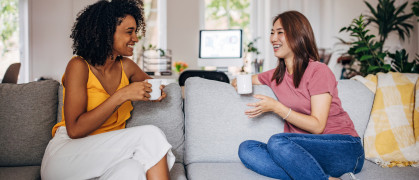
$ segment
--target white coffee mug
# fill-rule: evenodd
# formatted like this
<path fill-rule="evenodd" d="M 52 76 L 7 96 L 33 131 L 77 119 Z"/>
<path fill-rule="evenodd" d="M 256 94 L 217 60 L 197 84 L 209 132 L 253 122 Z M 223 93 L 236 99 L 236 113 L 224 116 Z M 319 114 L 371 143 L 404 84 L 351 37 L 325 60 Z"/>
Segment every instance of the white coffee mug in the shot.
<path fill-rule="evenodd" d="M 146 79 L 148 80 L 146 81 L 152 85 L 151 90 L 152 88 L 152 92 L 150 92 L 150 98 L 148 99 L 153 100 L 157 100 L 161 95 L 161 90 L 160 88 L 161 84 L 161 80 L 159 79 Z"/>
<path fill-rule="evenodd" d="M 248 94 L 252 93 L 252 75 L 250 74 L 246 74 L 244 75 L 238 75 L 237 78 L 237 90 L 239 94 Z"/>

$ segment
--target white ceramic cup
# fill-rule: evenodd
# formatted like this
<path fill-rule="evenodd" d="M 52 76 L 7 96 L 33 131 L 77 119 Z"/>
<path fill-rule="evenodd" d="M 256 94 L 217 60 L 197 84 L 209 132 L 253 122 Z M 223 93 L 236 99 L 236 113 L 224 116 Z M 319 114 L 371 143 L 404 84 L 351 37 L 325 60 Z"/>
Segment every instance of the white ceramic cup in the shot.
<path fill-rule="evenodd" d="M 237 78 L 237 90 L 239 94 L 248 94 L 252 93 L 252 75 L 250 74 L 246 74 L 244 75 L 238 75 Z"/>
<path fill-rule="evenodd" d="M 161 83 L 161 79 L 147 79 L 147 82 L 151 84 L 152 85 L 151 90 L 152 88 L 152 92 L 150 94 L 150 98 L 148 99 L 153 100 L 157 100 L 161 95 L 161 91 L 160 87 Z"/>

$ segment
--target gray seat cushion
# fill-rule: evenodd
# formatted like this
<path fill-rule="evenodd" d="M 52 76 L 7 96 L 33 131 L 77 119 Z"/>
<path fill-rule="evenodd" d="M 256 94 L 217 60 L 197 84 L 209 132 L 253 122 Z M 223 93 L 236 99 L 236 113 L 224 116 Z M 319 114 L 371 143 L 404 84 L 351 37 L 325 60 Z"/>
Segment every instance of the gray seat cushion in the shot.
<path fill-rule="evenodd" d="M 244 180 L 269 180 L 273 178 L 271 178 L 260 175 L 248 169 L 241 163 L 194 163 L 187 165 L 186 169 L 188 173 L 187 175 L 188 179 L 199 180 L 214 180 L 212 179 L 223 180 L 237 179 Z M 419 177 L 419 172 L 417 168 L 411 167 L 403 167 L 383 168 L 371 162 L 366 160 L 363 168 L 361 172 L 357 174 L 355 174 L 356 178 L 363 180 L 393 180 L 397 179 L 410 180 L 417 180 Z"/>
<path fill-rule="evenodd" d="M 171 180 L 187 180 L 184 166 L 182 163 L 175 163 L 171 170 L 170 171 L 170 176 Z"/>
<path fill-rule="evenodd" d="M 170 179 L 173 180 L 187 180 L 186 176 L 185 171 L 184 165 L 181 163 L 175 163 L 171 170 L 170 171 Z M 92 178 L 94 179 L 89 179 L 92 180 L 97 180 L 100 178 Z"/>
<path fill-rule="evenodd" d="M 186 169 L 188 173 L 187 178 L 193 180 L 272 180 L 274 179 L 256 173 L 248 169 L 241 163 L 194 163 L 187 165 Z"/>
<path fill-rule="evenodd" d="M 164 90 L 167 94 L 166 98 L 160 102 L 133 102 L 134 110 L 130 113 L 132 113 L 131 119 L 127 121 L 127 128 L 135 126 L 146 125 L 154 125 L 160 128 L 165 134 L 169 143 L 172 145 L 172 150 L 176 158 L 176 162 L 180 162 L 183 163 L 184 139 L 184 116 L 182 108 L 183 108 L 183 100 L 181 94 L 181 87 L 177 84 L 173 83 L 166 86 Z"/>
<path fill-rule="evenodd" d="M 41 179 L 40 174 L 40 166 L 23 166 L 19 167 L 0 167 L 0 179 L 5 180 L 39 180 Z"/>
<path fill-rule="evenodd" d="M 273 113 L 266 113 L 257 118 L 249 119 L 244 113 L 245 110 L 250 108 L 247 103 L 259 101 L 251 95 L 256 94 L 264 94 L 276 99 L 272 91 L 269 87 L 264 85 L 254 86 L 253 91 L 255 93 L 248 95 L 239 95 L 231 85 L 223 82 L 209 80 L 197 77 L 191 77 L 186 80 L 185 93 L 185 164 L 197 162 L 240 162 L 238 155 L 238 148 L 241 142 L 251 139 L 266 142 L 274 134 L 282 132 L 284 126 L 283 121 L 280 117 Z"/>
<path fill-rule="evenodd" d="M 363 180 L 397 180 L 395 179 L 402 180 L 418 180 L 419 178 L 419 170 L 418 168 L 410 167 L 401 167 L 383 168 L 376 164 L 370 161 L 366 160 L 365 160 L 363 168 L 360 173 L 356 174 L 355 173 L 356 178 Z"/>
<path fill-rule="evenodd" d="M 51 137 L 51 130 L 56 121 L 57 111 L 57 95 L 59 83 L 53 80 L 44 80 L 46 81 L 33 82 L 25 84 L 0 84 L 0 148 L 0 166 L 27 166 L 40 165 L 46 147 Z"/>

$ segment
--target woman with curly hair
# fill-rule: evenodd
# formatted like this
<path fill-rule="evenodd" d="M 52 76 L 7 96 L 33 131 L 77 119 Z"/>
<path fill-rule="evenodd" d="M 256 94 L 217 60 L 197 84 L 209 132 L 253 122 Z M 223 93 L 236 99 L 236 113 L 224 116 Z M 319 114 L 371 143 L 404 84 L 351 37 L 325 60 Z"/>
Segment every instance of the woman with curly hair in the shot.
<path fill-rule="evenodd" d="M 53 138 L 48 145 L 42 162 L 41 171 L 42 179 L 90 179 L 94 178 L 107 179 L 169 179 L 169 171 L 174 164 L 175 158 L 163 132 L 157 127 L 149 125 L 124 129 L 132 108 L 131 101 L 149 101 L 151 85 L 144 80 L 151 78 L 140 69 L 137 64 L 125 56 L 133 56 L 133 45 L 139 41 L 136 34 L 139 29 L 144 35 L 145 27 L 142 5 L 141 1 L 131 0 L 118 0 L 108 1 L 102 0 L 87 7 L 79 14 L 73 27 L 71 37 L 73 41 L 73 53 L 77 55 L 70 60 L 62 79 L 63 91 L 63 109 L 62 121 L 56 124 L 52 130 Z M 162 95 L 157 101 L 163 100 L 166 96 L 161 85 Z"/>
<path fill-rule="evenodd" d="M 355 130 L 354 125 L 348 114 L 343 109 L 338 95 L 337 82 L 332 72 L 325 64 L 318 62 L 319 56 L 313 31 L 307 18 L 302 14 L 296 11 L 288 11 L 278 15 L 274 18 L 270 38 L 274 53 L 278 60 L 277 68 L 252 76 L 252 83 L 258 85 L 264 84 L 272 89 L 278 100 L 262 95 L 253 95 L 261 101 L 247 104 L 252 107 L 244 112 L 250 119 L 266 112 L 272 112 L 277 114 L 285 121 L 284 132 L 272 136 L 267 143 L 251 140 L 245 141 L 240 145 L 238 155 L 244 165 L 248 168 L 258 173 L 269 177 L 286 180 L 291 179 L 314 179 L 325 180 L 336 179 L 346 173 L 357 173 L 361 171 L 364 161 L 364 150 L 359 136 Z M 236 87 L 236 80 L 232 80 L 232 85 Z"/>

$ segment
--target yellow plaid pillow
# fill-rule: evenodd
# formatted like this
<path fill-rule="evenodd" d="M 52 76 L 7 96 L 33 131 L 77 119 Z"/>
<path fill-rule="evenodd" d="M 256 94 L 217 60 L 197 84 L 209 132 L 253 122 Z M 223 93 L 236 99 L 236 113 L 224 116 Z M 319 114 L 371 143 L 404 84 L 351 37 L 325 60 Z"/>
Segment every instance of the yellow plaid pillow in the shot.
<path fill-rule="evenodd" d="M 369 75 L 364 78 L 360 76 L 352 78 L 358 80 L 368 87 L 375 95 L 373 106 L 368 124 L 364 137 L 364 146 L 366 158 L 384 167 L 390 167 L 397 166 L 401 167 L 410 165 L 417 167 L 419 160 L 419 86 L 418 80 L 419 74 L 395 73 L 392 72 L 388 73 L 379 73 L 376 75 Z"/>

